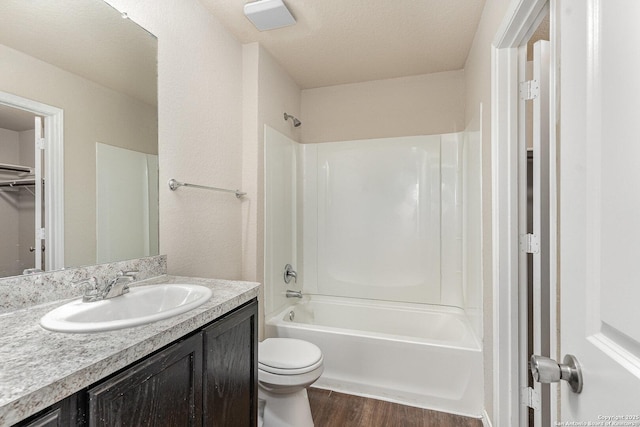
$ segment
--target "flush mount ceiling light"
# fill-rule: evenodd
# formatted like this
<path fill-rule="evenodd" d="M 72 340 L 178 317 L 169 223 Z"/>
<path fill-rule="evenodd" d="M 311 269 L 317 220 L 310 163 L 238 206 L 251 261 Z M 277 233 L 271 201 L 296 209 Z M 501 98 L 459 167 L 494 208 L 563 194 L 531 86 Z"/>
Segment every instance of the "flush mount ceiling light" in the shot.
<path fill-rule="evenodd" d="M 285 5 L 282 0 L 261 0 L 249 3 L 244 5 L 244 14 L 254 25 L 259 31 L 263 31 L 275 29 L 295 24 L 295 20 Z"/>

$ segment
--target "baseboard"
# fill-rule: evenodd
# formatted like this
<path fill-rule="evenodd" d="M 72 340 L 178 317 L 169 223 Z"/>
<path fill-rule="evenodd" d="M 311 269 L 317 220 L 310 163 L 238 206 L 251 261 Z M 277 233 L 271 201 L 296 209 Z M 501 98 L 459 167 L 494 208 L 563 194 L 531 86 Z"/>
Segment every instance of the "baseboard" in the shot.
<path fill-rule="evenodd" d="M 484 409 L 482 419 L 483 427 L 492 427 L 492 424 L 487 412 Z"/>

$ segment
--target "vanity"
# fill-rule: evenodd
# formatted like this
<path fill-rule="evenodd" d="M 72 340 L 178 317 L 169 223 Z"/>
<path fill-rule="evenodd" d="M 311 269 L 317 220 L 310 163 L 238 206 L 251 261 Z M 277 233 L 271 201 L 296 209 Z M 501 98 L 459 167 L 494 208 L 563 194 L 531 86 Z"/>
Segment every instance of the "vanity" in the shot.
<path fill-rule="evenodd" d="M 157 275 L 167 258 L 160 256 L 80 269 L 74 269 L 40 275 L 30 279 L 44 281 L 31 287 L 37 290 L 29 297 L 23 296 L 22 307 L 0 314 L 0 326 L 3 331 L 0 346 L 0 426 L 25 426 L 202 425 L 256 426 L 257 422 L 257 299 L 259 283 Z M 185 313 L 144 325 L 110 331 L 87 333 L 63 333 L 46 330 L 38 323 L 42 316 L 83 293 L 71 286 L 62 287 L 63 275 L 74 279 L 102 275 L 108 278 L 115 270 L 141 270 L 141 280 L 131 285 L 168 285 L 178 283 L 190 283 L 212 289 L 212 297 L 201 305 Z M 0 295 L 5 295 L 16 278 L 0 280 Z"/>
<path fill-rule="evenodd" d="M 11 118 L 11 158 L 0 158 L 0 190 L 12 209 L 0 204 L 3 227 L 0 234 L 0 426 L 218 425 L 251 426 L 257 425 L 257 283 L 168 276 L 165 256 L 159 256 L 158 184 L 157 39 L 102 0 L 79 3 L 6 1 L 0 7 L 3 18 L 1 53 L 8 66 L 0 69 L 0 105 L 0 118 Z M 81 284 L 95 277 L 100 284 L 112 279 L 119 270 L 140 272 L 131 286 L 190 284 L 208 287 L 213 294 L 205 303 L 184 313 L 142 325 L 113 330 L 67 333 L 44 329 L 39 322 L 45 314 L 85 294 Z M 35 142 L 46 147 L 43 154 L 19 148 L 36 146 Z M 134 170 L 131 164 L 141 166 L 134 180 L 123 172 Z M 31 166 L 14 172 L 7 164 L 22 164 Z M 37 193 L 42 179 L 47 185 L 44 195 Z M 40 129 L 44 129 L 46 144 L 40 142 Z M 33 130 L 17 122 L 30 121 Z M 47 91 L 37 91 L 45 81 Z M 40 274 L 21 273 L 45 270 Z"/>

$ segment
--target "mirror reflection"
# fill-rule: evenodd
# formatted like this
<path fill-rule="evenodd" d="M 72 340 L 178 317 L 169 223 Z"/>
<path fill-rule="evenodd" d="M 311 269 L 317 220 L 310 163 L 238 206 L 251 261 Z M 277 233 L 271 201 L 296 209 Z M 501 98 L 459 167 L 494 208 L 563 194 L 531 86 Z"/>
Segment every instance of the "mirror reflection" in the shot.
<path fill-rule="evenodd" d="M 115 261 L 158 254 L 157 39 L 101 0 L 3 0 L 0 5 L 3 23 L 0 27 L 0 220 L 0 277 L 22 274 L 26 270 L 46 270 Z"/>

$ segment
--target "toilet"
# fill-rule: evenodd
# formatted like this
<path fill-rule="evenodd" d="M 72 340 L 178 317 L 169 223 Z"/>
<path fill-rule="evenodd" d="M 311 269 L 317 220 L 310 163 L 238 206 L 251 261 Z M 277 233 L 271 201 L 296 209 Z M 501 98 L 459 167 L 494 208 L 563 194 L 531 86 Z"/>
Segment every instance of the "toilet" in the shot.
<path fill-rule="evenodd" d="M 265 427 L 313 427 L 313 422 L 306 389 L 318 379 L 323 371 L 323 358 L 321 350 L 315 345 L 306 341 L 288 338 L 268 338 L 259 343 L 258 356 L 259 419 L 258 425 Z"/>

